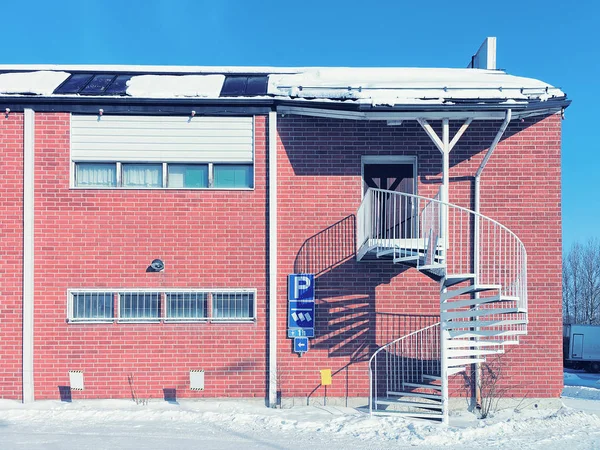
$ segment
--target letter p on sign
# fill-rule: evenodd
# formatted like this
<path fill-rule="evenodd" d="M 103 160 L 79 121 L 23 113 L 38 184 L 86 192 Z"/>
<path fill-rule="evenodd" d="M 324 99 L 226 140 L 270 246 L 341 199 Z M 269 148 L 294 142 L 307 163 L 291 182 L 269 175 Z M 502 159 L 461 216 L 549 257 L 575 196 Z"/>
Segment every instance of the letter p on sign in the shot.
<path fill-rule="evenodd" d="M 288 277 L 288 300 L 314 300 L 314 274 L 290 274 Z"/>

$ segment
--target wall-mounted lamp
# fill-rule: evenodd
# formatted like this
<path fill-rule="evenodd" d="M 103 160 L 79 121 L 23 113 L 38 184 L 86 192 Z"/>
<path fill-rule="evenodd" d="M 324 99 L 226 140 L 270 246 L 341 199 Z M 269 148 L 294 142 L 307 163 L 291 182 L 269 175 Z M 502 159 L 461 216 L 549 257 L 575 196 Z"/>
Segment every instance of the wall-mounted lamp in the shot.
<path fill-rule="evenodd" d="M 6 108 L 5 111 L 5 116 L 7 119 L 11 110 L 10 109 L 10 108 Z"/>
<path fill-rule="evenodd" d="M 194 117 L 196 115 L 196 111 L 194 110 L 192 110 L 191 113 L 191 117 Z"/>
<path fill-rule="evenodd" d="M 101 107 L 98 112 L 99 116 L 102 116 L 104 112 L 104 111 Z"/>
<path fill-rule="evenodd" d="M 147 272 L 159 272 L 163 271 L 165 267 L 164 262 L 160 259 L 154 259 L 148 267 L 146 271 Z"/>

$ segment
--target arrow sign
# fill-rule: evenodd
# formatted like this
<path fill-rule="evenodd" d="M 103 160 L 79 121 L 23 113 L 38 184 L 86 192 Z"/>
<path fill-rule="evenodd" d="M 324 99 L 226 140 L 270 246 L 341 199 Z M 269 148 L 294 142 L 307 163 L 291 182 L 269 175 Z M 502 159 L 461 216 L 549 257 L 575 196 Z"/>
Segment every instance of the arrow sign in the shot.
<path fill-rule="evenodd" d="M 308 351 L 308 338 L 306 337 L 298 337 L 294 338 L 294 352 L 300 354 L 304 353 Z"/>

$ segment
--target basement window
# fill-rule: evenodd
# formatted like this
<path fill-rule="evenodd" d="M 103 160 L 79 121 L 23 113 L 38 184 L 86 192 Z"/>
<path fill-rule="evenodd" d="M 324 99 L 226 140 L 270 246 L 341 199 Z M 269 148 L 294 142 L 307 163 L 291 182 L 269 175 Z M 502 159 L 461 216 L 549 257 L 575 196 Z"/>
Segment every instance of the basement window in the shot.
<path fill-rule="evenodd" d="M 119 319 L 124 320 L 143 321 L 160 319 L 160 300 L 161 294 L 157 292 L 126 292 L 124 293 L 119 293 Z"/>
<path fill-rule="evenodd" d="M 188 320 L 207 320 L 207 292 L 166 292 L 166 305 L 167 307 L 165 320 L 179 320 L 183 321 Z"/>
<path fill-rule="evenodd" d="M 255 318 L 255 308 L 254 293 L 250 292 L 219 292 L 212 294 L 212 315 L 213 319 L 222 320 L 251 320 Z"/>
<path fill-rule="evenodd" d="M 140 289 L 125 289 L 112 291 L 89 289 L 68 290 L 68 322 L 74 322 L 134 322 L 248 322 L 256 320 L 256 289 L 183 289 L 173 288 L 168 290 Z"/>
<path fill-rule="evenodd" d="M 72 292 L 70 296 L 69 309 L 69 321 L 112 321 L 114 318 L 114 294 L 110 292 Z"/>

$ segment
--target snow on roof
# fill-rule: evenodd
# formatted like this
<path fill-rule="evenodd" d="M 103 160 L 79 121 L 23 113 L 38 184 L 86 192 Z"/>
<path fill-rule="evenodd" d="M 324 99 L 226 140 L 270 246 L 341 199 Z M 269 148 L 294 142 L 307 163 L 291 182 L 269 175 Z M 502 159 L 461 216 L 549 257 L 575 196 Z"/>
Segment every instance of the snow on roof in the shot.
<path fill-rule="evenodd" d="M 60 71 L 35 71 L 37 72 L 19 73 L 8 73 L 0 74 L 0 94 L 34 94 L 44 96 L 52 95 L 57 86 L 66 80 L 70 75 L 69 73 Z"/>
<path fill-rule="evenodd" d="M 553 97 L 565 97 L 564 93 L 559 89 L 538 80 L 509 75 L 502 71 L 477 69 L 391 68 L 317 68 L 294 74 L 270 75 L 268 93 L 274 95 L 309 98 L 350 99 L 366 101 L 374 105 L 387 104 L 387 105 L 443 102 L 454 99 L 523 100 L 546 100 Z"/>
<path fill-rule="evenodd" d="M 514 76 L 498 70 L 431 68 L 330 68 L 323 67 L 301 68 L 244 67 L 113 66 L 0 66 L 0 95 L 35 94 L 41 96 L 77 96 L 81 94 L 100 96 L 110 95 L 111 89 L 106 90 L 111 76 L 128 79 L 119 95 L 137 98 L 209 98 L 213 99 L 236 96 L 241 98 L 266 97 L 293 100 L 349 101 L 368 105 L 430 105 L 440 104 L 451 105 L 458 101 L 475 101 L 514 104 L 547 100 L 551 98 L 566 99 L 566 95 L 560 89 L 535 79 Z M 244 75 L 251 78 L 255 74 L 269 80 L 261 92 L 254 90 L 251 95 L 225 93 L 224 85 L 229 81 Z M 84 87 L 98 76 L 104 77 L 105 84 L 86 91 L 61 92 L 57 90 L 66 79 L 68 84 L 76 77 L 84 78 Z"/>
<path fill-rule="evenodd" d="M 181 76 L 163 75 L 141 75 L 133 76 L 127 83 L 127 94 L 133 97 L 156 98 L 191 97 L 216 98 L 220 96 L 221 90 L 225 79 L 225 75 L 185 75 Z"/>

